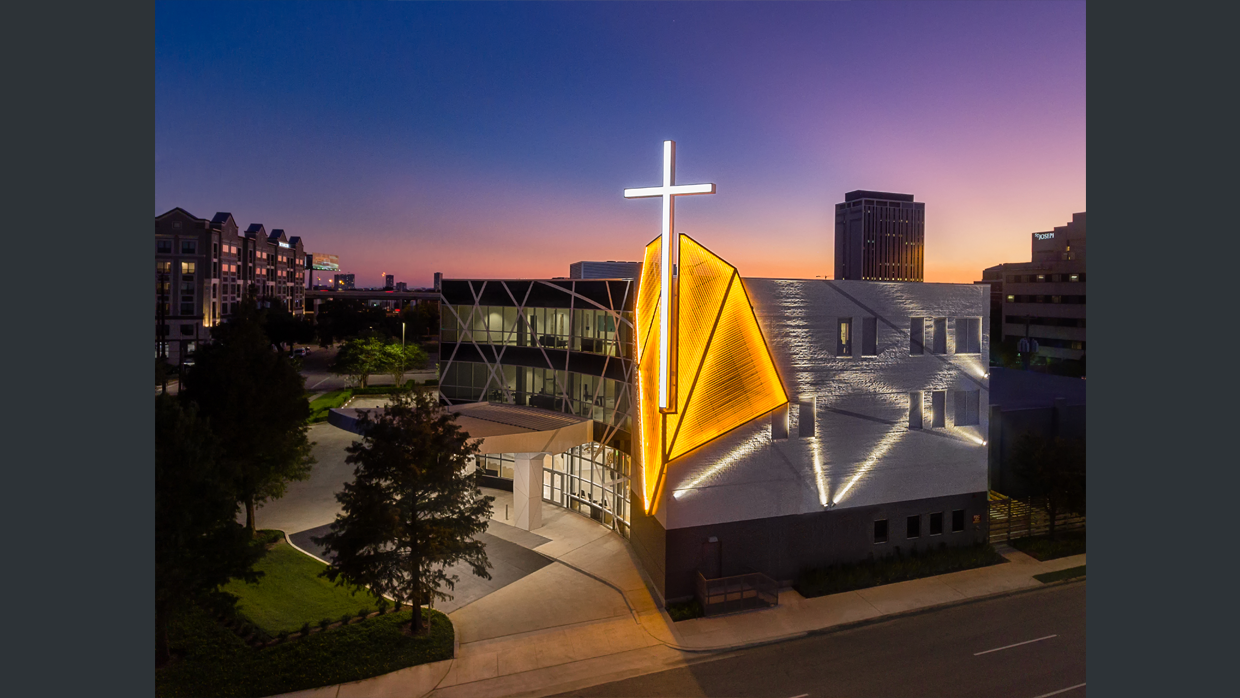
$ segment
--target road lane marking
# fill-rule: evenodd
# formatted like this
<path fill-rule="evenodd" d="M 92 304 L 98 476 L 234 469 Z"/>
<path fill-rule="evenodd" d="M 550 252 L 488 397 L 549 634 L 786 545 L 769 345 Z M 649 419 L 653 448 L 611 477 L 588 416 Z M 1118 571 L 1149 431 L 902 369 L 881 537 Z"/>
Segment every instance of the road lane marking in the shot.
<path fill-rule="evenodd" d="M 1053 634 L 1044 637 L 1017 643 L 1010 645 L 974 653 L 974 656 L 978 656 L 993 652 L 995 652 L 1020 646 L 1056 637 L 1058 635 Z"/>
<path fill-rule="evenodd" d="M 330 379 L 333 376 L 327 376 L 313 385 L 310 389 L 312 390 L 316 388 L 324 382 Z"/>
<path fill-rule="evenodd" d="M 1047 697 L 1060 694 L 1082 687 L 1086 685 L 1085 683 L 1081 683 L 1076 685 L 1055 691 L 1048 693 L 1042 694 L 1039 696 L 1033 698 L 1049 698 Z"/>

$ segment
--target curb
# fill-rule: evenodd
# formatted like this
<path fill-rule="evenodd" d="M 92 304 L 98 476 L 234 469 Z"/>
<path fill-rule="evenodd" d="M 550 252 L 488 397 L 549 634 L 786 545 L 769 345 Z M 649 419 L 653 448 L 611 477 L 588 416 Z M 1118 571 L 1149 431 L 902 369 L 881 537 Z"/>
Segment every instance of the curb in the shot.
<path fill-rule="evenodd" d="M 1085 576 L 1049 583 L 1039 583 L 1035 586 L 998 592 L 981 596 L 966 598 L 850 622 L 747 643 L 707 648 L 689 648 L 672 645 L 666 645 L 680 651 L 698 654 L 715 653 L 743 650 L 810 637 L 828 635 L 847 630 L 956 607 L 978 602 L 1033 592 L 1046 588 L 1085 581 Z"/>

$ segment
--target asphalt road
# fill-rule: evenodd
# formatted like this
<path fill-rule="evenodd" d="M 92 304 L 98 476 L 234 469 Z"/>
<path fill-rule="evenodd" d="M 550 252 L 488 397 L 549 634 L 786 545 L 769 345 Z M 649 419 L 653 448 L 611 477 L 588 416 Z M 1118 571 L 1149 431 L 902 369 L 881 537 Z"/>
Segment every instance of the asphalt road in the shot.
<path fill-rule="evenodd" d="M 844 631 L 731 653 L 686 667 L 587 688 L 563 696 L 683 696 L 793 698 L 899 696 L 934 696 L 1035 698 L 1054 695 L 1066 698 L 1083 698 L 1086 689 L 1085 624 L 1086 583 L 1082 581 L 879 623 Z"/>

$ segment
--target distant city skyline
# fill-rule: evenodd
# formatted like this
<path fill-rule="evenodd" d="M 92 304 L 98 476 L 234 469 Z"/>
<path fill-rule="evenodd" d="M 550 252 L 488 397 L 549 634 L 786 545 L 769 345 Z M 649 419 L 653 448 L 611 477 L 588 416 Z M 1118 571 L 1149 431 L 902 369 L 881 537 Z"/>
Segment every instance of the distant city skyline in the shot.
<path fill-rule="evenodd" d="M 228 4 L 159 2 L 156 6 L 155 215 L 178 206 L 201 218 L 229 210 L 242 229 L 256 222 L 303 238 L 307 251 L 339 254 L 341 272 L 355 273 L 359 286 L 382 286 L 384 272 L 414 287 L 430 287 L 436 270 L 451 278 L 568 276 L 569 264 L 581 260 L 635 260 L 659 231 L 659 204 L 622 198 L 623 188 L 657 184 L 663 139 L 676 139 L 679 182 L 717 182 L 718 195 L 678 202 L 678 226 L 751 277 L 830 278 L 833 271 L 834 205 L 853 189 L 911 192 L 925 205 L 925 281 L 970 282 L 986 267 L 1029 258 L 1029 233 L 1051 229 L 1085 209 L 1085 2 L 926 3 L 436 3 Z"/>

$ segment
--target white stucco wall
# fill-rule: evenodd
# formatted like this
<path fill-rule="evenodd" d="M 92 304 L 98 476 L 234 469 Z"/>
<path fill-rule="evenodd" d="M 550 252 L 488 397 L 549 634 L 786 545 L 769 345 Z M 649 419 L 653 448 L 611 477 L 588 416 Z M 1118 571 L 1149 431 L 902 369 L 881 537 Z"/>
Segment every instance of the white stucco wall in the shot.
<path fill-rule="evenodd" d="M 825 501 L 841 508 L 984 491 L 987 487 L 986 437 L 988 412 L 989 287 L 985 285 L 806 280 L 747 279 L 743 280 L 789 396 L 789 439 L 772 440 L 769 415 L 751 422 L 668 465 L 667 483 L 655 515 L 666 529 L 823 511 Z M 927 393 L 925 429 L 908 429 L 909 392 L 947 390 L 945 428 L 931 428 Z M 910 324 L 913 317 L 947 318 L 947 354 L 932 354 L 933 343 L 927 331 L 925 354 L 910 355 Z M 955 318 L 980 318 L 981 353 L 957 354 Z M 954 397 L 957 390 L 979 390 L 978 425 L 955 427 Z M 817 399 L 816 438 L 799 438 L 800 400 Z M 836 357 L 837 318 L 853 317 L 853 357 Z M 862 357 L 862 317 L 877 317 L 877 357 Z"/>

